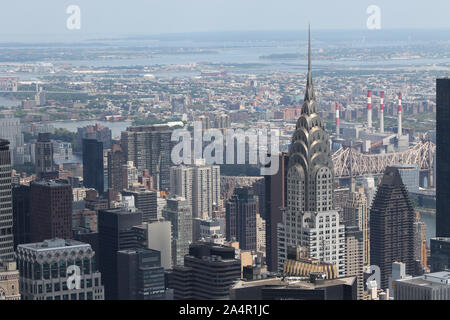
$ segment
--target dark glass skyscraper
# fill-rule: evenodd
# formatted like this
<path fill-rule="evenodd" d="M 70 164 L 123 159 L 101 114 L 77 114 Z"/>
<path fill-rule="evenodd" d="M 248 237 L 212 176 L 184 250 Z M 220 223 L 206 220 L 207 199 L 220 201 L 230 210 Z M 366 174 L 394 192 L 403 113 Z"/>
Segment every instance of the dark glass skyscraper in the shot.
<path fill-rule="evenodd" d="M 14 247 L 15 249 L 20 244 L 31 243 L 31 187 L 26 185 L 14 185 L 12 189 L 13 209 L 13 219 Z"/>
<path fill-rule="evenodd" d="M 117 208 L 119 209 L 100 210 L 98 214 L 99 252 L 100 258 L 100 270 L 103 276 L 105 289 L 105 300 L 114 300 L 118 299 L 118 269 L 117 254 L 119 250 L 132 249 L 139 247 L 136 233 L 131 227 L 142 224 L 142 213 L 139 211 L 130 211 L 124 208 Z"/>
<path fill-rule="evenodd" d="M 232 197 L 226 204 L 226 232 L 227 240 L 230 240 L 234 238 L 239 242 L 240 249 L 245 250 L 256 250 L 256 203 L 253 194 L 249 193 L 249 188 L 236 188 Z"/>
<path fill-rule="evenodd" d="M 450 78 L 437 79 L 436 94 L 436 117 L 437 121 L 436 128 L 436 141 L 437 145 L 436 150 L 436 232 L 436 237 L 450 237 Z"/>
<path fill-rule="evenodd" d="M 94 188 L 98 191 L 100 195 L 104 193 L 104 179 L 105 181 L 104 172 L 103 143 L 94 139 L 83 139 L 82 146 L 83 144 L 83 176 L 84 186 L 88 188 Z"/>
<path fill-rule="evenodd" d="M 381 288 L 388 288 L 388 279 L 392 271 L 392 264 L 394 261 L 405 263 L 406 267 L 406 274 L 414 275 L 414 226 L 415 216 L 414 209 L 407 190 L 401 179 L 398 168 L 392 167 L 387 167 L 383 177 L 382 182 L 379 186 L 370 211 L 370 261 L 372 265 L 376 265 L 380 267 L 381 275 Z"/>

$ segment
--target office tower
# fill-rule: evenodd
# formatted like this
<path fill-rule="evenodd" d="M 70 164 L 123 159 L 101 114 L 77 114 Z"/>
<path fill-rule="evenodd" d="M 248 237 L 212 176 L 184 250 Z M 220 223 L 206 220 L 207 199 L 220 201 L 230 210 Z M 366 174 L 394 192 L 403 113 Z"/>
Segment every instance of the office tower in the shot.
<path fill-rule="evenodd" d="M 118 264 L 118 284 L 119 300 L 160 300 L 165 298 L 165 278 L 164 269 L 161 265 L 161 255 L 159 251 L 142 248 L 122 250 L 117 252 Z"/>
<path fill-rule="evenodd" d="M 362 245 L 363 265 L 366 266 L 370 265 L 370 253 L 369 220 L 369 214 L 367 206 L 367 200 L 363 188 L 359 188 L 354 192 L 350 192 L 350 197 L 347 201 L 343 209 L 343 223 L 347 226 L 357 226 L 360 231 L 362 231 Z"/>
<path fill-rule="evenodd" d="M 194 170 L 192 166 L 178 165 L 180 166 L 172 166 L 170 169 L 170 190 L 171 194 L 179 196 L 185 198 L 189 203 L 192 207 L 192 200 L 193 178 Z"/>
<path fill-rule="evenodd" d="M 24 137 L 21 131 L 21 124 L 20 119 L 16 118 L 11 115 L 2 115 L 0 118 L 0 138 L 6 140 L 10 142 L 9 148 L 11 155 L 11 165 L 19 165 L 24 163 Z"/>
<path fill-rule="evenodd" d="M 422 276 L 394 281 L 394 285 L 395 289 L 394 294 L 394 300 L 450 300 L 450 273 L 443 271 L 442 272 L 430 273 Z"/>
<path fill-rule="evenodd" d="M 114 300 L 118 299 L 118 287 L 117 276 L 118 272 L 117 259 L 117 253 L 119 250 L 134 249 L 139 246 L 136 233 L 132 227 L 142 223 L 142 212 L 123 208 L 116 208 L 118 209 L 100 210 L 98 214 L 99 252 L 100 258 L 100 270 L 104 279 L 105 293 L 105 299 L 110 300 Z"/>
<path fill-rule="evenodd" d="M 404 263 L 398 262 L 393 262 L 392 265 L 392 271 L 390 276 L 389 277 L 389 297 L 392 298 L 394 297 L 395 286 L 394 283 L 396 280 L 405 279 L 412 279 L 412 276 L 406 274 L 406 266 Z"/>
<path fill-rule="evenodd" d="M 431 268 L 431 272 L 450 271 L 450 238 L 431 238 L 430 241 L 430 252 L 431 260 L 430 264 Z"/>
<path fill-rule="evenodd" d="M 127 161 L 126 164 L 122 164 L 122 175 L 123 181 L 122 183 L 125 188 L 131 188 L 136 184 L 138 183 L 138 178 L 139 172 L 137 168 L 134 165 L 133 161 Z"/>
<path fill-rule="evenodd" d="M 30 183 L 31 195 L 31 238 L 32 242 L 40 242 L 49 239 L 55 238 L 72 239 L 72 187 L 68 184 L 51 180 L 48 181 L 42 180 L 36 182 L 34 181 Z"/>
<path fill-rule="evenodd" d="M 191 166 L 175 166 L 170 168 L 170 189 L 172 194 L 186 198 L 192 207 L 193 218 L 197 218 L 206 219 L 211 218 L 213 206 L 220 206 L 220 167 L 218 166 L 205 165 L 204 161 L 198 160 L 196 164 Z"/>
<path fill-rule="evenodd" d="M 122 149 L 120 145 L 114 144 L 111 149 L 108 153 L 108 187 L 114 191 L 118 193 L 127 188 L 127 185 L 124 184 L 123 171 L 123 167 L 126 163 L 126 156 Z"/>
<path fill-rule="evenodd" d="M 387 167 L 384 174 L 382 181 L 378 188 L 370 213 L 370 264 L 380 266 L 381 276 L 381 289 L 388 288 L 388 278 L 391 273 L 392 263 L 395 261 L 406 263 L 406 271 L 409 275 L 414 273 L 414 225 L 415 215 L 412 203 L 409 197 L 408 192 L 402 181 L 398 168 L 392 167 Z"/>
<path fill-rule="evenodd" d="M 53 160 L 57 163 L 72 162 L 73 158 L 72 144 L 70 142 L 54 141 L 53 142 L 53 152 L 54 150 L 53 156 Z"/>
<path fill-rule="evenodd" d="M 104 170 L 103 147 L 103 143 L 97 140 L 93 139 L 82 139 L 83 153 L 83 183 L 85 187 L 90 188 L 95 188 L 101 195 L 104 191 Z"/>
<path fill-rule="evenodd" d="M 190 245 L 189 250 L 189 254 L 184 257 L 184 266 L 175 266 L 171 275 L 168 286 L 174 290 L 174 299 L 179 300 L 227 300 L 229 297 L 229 291 L 232 285 L 235 281 L 240 279 L 241 273 L 241 265 L 240 260 L 235 258 L 235 249 L 232 247 L 227 247 L 203 242 L 199 242 Z"/>
<path fill-rule="evenodd" d="M 90 139 L 99 141 L 103 143 L 103 149 L 111 149 L 112 145 L 112 134 L 110 129 L 101 125 L 98 123 L 94 125 L 90 125 L 81 128 L 77 128 L 77 149 L 80 150 L 82 149 L 82 139 Z"/>
<path fill-rule="evenodd" d="M 0 187 L 3 196 L 0 199 L 0 205 L 1 209 L 0 214 L 0 260 L 6 261 L 14 258 L 13 220 L 12 196 L 11 173 L 11 154 L 9 148 L 9 141 L 0 138 Z"/>
<path fill-rule="evenodd" d="M 441 78 L 436 81 L 436 162 L 436 237 L 450 237 L 450 184 L 449 186 L 450 178 L 450 78 Z"/>
<path fill-rule="evenodd" d="M 0 261 L 0 300 L 20 300 L 21 296 L 19 290 L 19 270 L 18 272 L 16 261 L 11 260 L 4 262 Z"/>
<path fill-rule="evenodd" d="M 420 214 L 418 211 L 415 216 L 414 227 L 414 260 L 421 265 L 421 269 L 425 269 L 428 267 L 427 258 L 427 237 L 426 239 L 427 231 L 427 227 L 425 223 L 421 219 Z"/>
<path fill-rule="evenodd" d="M 14 245 L 14 249 L 16 249 L 17 245 L 32 242 L 31 239 L 31 190 L 30 186 L 24 185 L 13 185 L 12 192 L 13 223 Z"/>
<path fill-rule="evenodd" d="M 239 242 L 239 248 L 243 250 L 256 250 L 257 246 L 256 239 L 256 203 L 253 195 L 248 188 L 236 188 L 232 197 L 226 204 L 226 237 L 228 241 L 234 239 Z"/>
<path fill-rule="evenodd" d="M 286 180 L 289 158 L 286 153 L 281 153 L 279 157 L 279 171 L 274 175 L 268 175 L 264 176 L 265 190 L 265 203 L 264 201 L 266 216 L 266 262 L 269 271 L 274 272 L 278 271 L 278 245 L 277 228 L 278 224 L 282 222 L 282 209 L 287 205 L 287 178 Z"/>
<path fill-rule="evenodd" d="M 50 138 L 50 133 L 39 133 L 37 141 L 35 145 L 35 170 L 39 178 L 43 174 L 55 171 L 54 160 L 54 146 Z"/>
<path fill-rule="evenodd" d="M 413 164 L 396 164 L 398 165 L 394 165 L 394 167 L 398 168 L 401 177 L 403 182 L 409 193 L 418 193 L 419 191 L 419 170 L 417 165 Z"/>
<path fill-rule="evenodd" d="M 148 223 L 144 223 L 133 228 L 137 235 L 137 239 L 141 247 L 159 251 L 161 255 L 161 266 L 165 269 L 172 269 L 172 239 L 171 222 L 161 219 L 161 220 Z"/>
<path fill-rule="evenodd" d="M 340 224 L 338 211 L 334 210 L 333 204 L 334 172 L 328 135 L 325 129 L 323 121 L 318 113 L 318 108 L 313 87 L 311 67 L 311 49 L 309 41 L 308 50 L 308 69 L 306 91 L 300 117 L 297 121 L 296 129 L 293 135 L 290 150 L 287 180 L 287 201 L 282 221 L 279 225 L 278 246 L 279 259 L 278 270 L 282 272 L 284 262 L 286 258 L 288 246 L 303 246 L 307 247 L 311 257 L 326 262 L 335 264 L 340 276 L 345 275 L 345 226 Z"/>
<path fill-rule="evenodd" d="M 142 221 L 144 222 L 157 221 L 157 192 L 148 190 L 142 187 L 132 190 L 126 190 L 122 191 L 122 196 L 133 196 L 134 198 L 135 207 L 142 212 Z"/>
<path fill-rule="evenodd" d="M 261 218 L 265 220 L 266 219 L 265 214 L 265 180 L 263 179 L 259 179 L 252 184 L 252 188 L 254 192 L 255 197 L 257 197 L 257 212 L 261 217 Z"/>
<path fill-rule="evenodd" d="M 223 218 L 204 219 L 194 218 L 193 221 L 193 242 L 203 239 L 209 239 L 216 236 L 221 237 L 224 235 L 225 229 L 225 222 Z"/>
<path fill-rule="evenodd" d="M 315 273 L 310 276 L 310 279 L 305 280 L 276 278 L 268 278 L 259 280 L 249 281 L 240 280 L 234 284 L 230 290 L 230 299 L 233 300 L 357 300 L 357 284 L 356 277 L 346 277 L 335 279 L 325 279 L 323 273 Z"/>
<path fill-rule="evenodd" d="M 167 191 L 170 187 L 170 176 L 169 169 L 172 164 L 170 155 L 173 143 L 171 141 L 172 130 L 168 126 L 162 125 L 151 125 L 147 126 L 137 126 L 129 127 L 121 133 L 121 145 L 126 155 L 128 161 L 132 161 L 140 173 L 147 169 L 150 175 L 155 177 L 155 184 L 160 190 Z"/>
<path fill-rule="evenodd" d="M 74 240 L 56 239 L 39 242 L 19 245 L 17 249 L 17 261 L 20 274 L 20 292 L 23 300 L 104 300 L 104 290 L 101 279 L 101 273 L 98 271 L 95 260 L 95 253 L 89 244 L 84 243 Z M 74 266 L 79 268 L 79 283 L 74 276 L 73 282 L 70 276 L 75 274 L 68 268 L 74 268 Z"/>
<path fill-rule="evenodd" d="M 260 214 L 256 214 L 256 236 L 257 246 L 256 250 L 260 252 L 264 252 L 265 254 L 266 248 L 266 222 L 263 218 L 262 219 Z"/>
<path fill-rule="evenodd" d="M 181 197 L 169 199 L 168 198 L 166 207 L 163 211 L 162 215 L 166 220 L 171 222 L 172 244 L 172 261 L 173 265 L 183 265 L 184 257 L 189 251 L 189 245 L 192 241 L 192 212 L 191 207 L 186 199 Z"/>
<path fill-rule="evenodd" d="M 363 242 L 363 236 L 364 232 L 356 225 L 345 228 L 346 251 L 345 256 L 345 274 L 347 277 L 351 276 L 355 276 L 357 279 L 357 294 L 358 300 L 363 300 L 364 282 L 364 275 L 363 277 L 364 269 Z"/>

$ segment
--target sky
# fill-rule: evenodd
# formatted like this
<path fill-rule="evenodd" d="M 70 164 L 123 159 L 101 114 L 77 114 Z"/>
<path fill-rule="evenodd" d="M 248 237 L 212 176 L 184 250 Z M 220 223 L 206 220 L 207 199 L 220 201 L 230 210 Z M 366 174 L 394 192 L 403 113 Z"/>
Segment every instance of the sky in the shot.
<path fill-rule="evenodd" d="M 450 28 L 450 1 L 446 0 L 276 0 L 64 0 L 2 0 L 0 6 L 0 41 L 10 41 L 12 37 L 19 39 L 21 35 L 34 35 L 36 39 L 41 40 L 52 34 L 59 34 L 69 38 L 84 35 L 118 35 L 224 31 L 259 30 L 304 30 L 310 21 L 314 30 L 345 29 L 365 29 L 369 15 L 366 11 L 370 5 L 377 5 L 380 9 L 381 29 L 401 29 L 416 28 L 421 29 Z M 78 5 L 81 12 L 81 26 L 79 30 L 67 30 L 66 22 L 69 16 L 66 12 L 68 5 Z"/>

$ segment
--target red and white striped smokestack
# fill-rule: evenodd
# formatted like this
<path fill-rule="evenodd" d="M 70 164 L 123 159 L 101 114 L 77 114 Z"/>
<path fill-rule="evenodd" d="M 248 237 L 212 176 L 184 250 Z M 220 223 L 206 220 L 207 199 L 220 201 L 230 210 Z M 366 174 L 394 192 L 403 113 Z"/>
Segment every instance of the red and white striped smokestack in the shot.
<path fill-rule="evenodd" d="M 398 97 L 398 136 L 399 138 L 402 134 L 402 96 L 401 92 L 399 92 Z"/>
<path fill-rule="evenodd" d="M 340 127 L 340 107 L 338 102 L 336 102 L 336 117 L 335 115 L 336 119 L 336 137 L 338 137 L 339 139 Z"/>
<path fill-rule="evenodd" d="M 372 94 L 371 90 L 368 90 L 368 100 L 367 110 L 368 124 L 368 128 L 372 128 Z"/>
<path fill-rule="evenodd" d="M 384 133 L 384 93 L 382 90 L 380 93 L 380 132 L 383 133 Z"/>

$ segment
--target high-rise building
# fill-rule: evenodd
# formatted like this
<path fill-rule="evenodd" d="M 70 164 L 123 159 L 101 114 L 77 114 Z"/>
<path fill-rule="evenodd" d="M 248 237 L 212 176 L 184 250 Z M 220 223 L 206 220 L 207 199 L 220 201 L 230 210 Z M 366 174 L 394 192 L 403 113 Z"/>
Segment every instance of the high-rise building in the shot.
<path fill-rule="evenodd" d="M 133 196 L 134 198 L 135 207 L 142 212 L 142 221 L 145 222 L 157 221 L 157 192 L 148 190 L 143 187 L 133 190 L 126 190 L 122 191 L 122 196 Z"/>
<path fill-rule="evenodd" d="M 364 282 L 364 273 L 363 240 L 363 231 L 356 225 L 344 228 L 346 232 L 345 236 L 346 242 L 345 267 L 345 272 L 346 276 L 355 276 L 357 279 L 357 295 L 359 301 L 363 298 L 364 285 L 363 280 Z"/>
<path fill-rule="evenodd" d="M 9 148 L 9 140 L 0 139 L 0 190 L 2 190 L 2 195 L 0 198 L 0 206 L 1 210 L 0 213 L 0 260 L 6 261 L 14 258 L 13 220 L 12 195 L 11 175 L 12 177 L 11 164 L 11 154 Z"/>
<path fill-rule="evenodd" d="M 120 145 L 114 144 L 111 149 L 108 153 L 108 187 L 114 191 L 118 193 L 127 188 L 128 186 L 124 184 L 123 171 L 123 167 L 126 163 L 126 156 L 122 149 Z"/>
<path fill-rule="evenodd" d="M 450 78 L 437 79 L 436 86 L 436 173 L 436 237 L 450 237 L 450 156 Z"/>
<path fill-rule="evenodd" d="M 161 253 L 161 266 L 165 269 L 172 269 L 172 239 L 171 222 L 161 219 L 158 221 L 153 221 L 150 223 L 144 223 L 141 225 L 133 227 L 133 229 L 137 235 L 138 241 L 141 247 L 150 249 L 158 251 Z"/>
<path fill-rule="evenodd" d="M 184 256 L 188 254 L 189 250 L 189 245 L 192 241 L 192 212 L 191 207 L 186 199 L 181 197 L 169 199 L 168 198 L 166 207 L 163 211 L 163 216 L 166 220 L 171 222 L 172 236 L 172 261 L 173 265 L 183 265 L 184 260 Z"/>
<path fill-rule="evenodd" d="M 274 175 L 268 175 L 264 176 L 265 190 L 265 202 L 264 200 L 266 219 L 266 262 L 269 271 L 274 272 L 278 271 L 278 243 L 277 230 L 278 224 L 282 222 L 282 209 L 287 205 L 287 171 L 289 159 L 288 155 L 285 152 L 279 155 L 279 171 Z"/>
<path fill-rule="evenodd" d="M 13 223 L 14 245 L 14 249 L 16 249 L 17 245 L 32 242 L 31 237 L 31 187 L 26 185 L 13 185 L 12 191 L 13 209 Z"/>
<path fill-rule="evenodd" d="M 169 126 L 157 125 L 150 125 L 148 126 L 137 126 L 129 127 L 121 133 L 121 144 L 128 161 L 132 161 L 138 170 L 142 172 L 148 168 L 150 175 L 155 177 L 155 186 L 160 190 L 167 191 L 170 187 L 170 174 L 169 169 L 172 164 L 170 155 L 172 147 L 171 137 L 172 131 Z"/>
<path fill-rule="evenodd" d="M 421 213 L 417 212 L 415 217 L 414 226 L 414 259 L 418 265 L 420 265 L 422 269 L 428 268 L 428 264 L 427 257 L 428 256 L 427 249 L 427 227 L 425 223 L 421 219 L 420 214 Z"/>
<path fill-rule="evenodd" d="M 24 138 L 23 134 L 21 130 L 21 123 L 19 118 L 16 118 L 11 115 L 4 115 L 0 117 L 0 137 L 5 140 L 10 142 L 9 148 L 11 155 L 11 165 L 19 165 L 24 163 Z"/>
<path fill-rule="evenodd" d="M 126 163 L 122 165 L 122 175 L 123 181 L 122 183 L 125 188 L 131 188 L 136 184 L 138 183 L 138 179 L 139 173 L 138 169 L 135 167 L 133 161 L 127 161 Z"/>
<path fill-rule="evenodd" d="M 16 261 L 10 260 L 10 261 L 0 262 L 0 300 L 20 300 L 21 296 L 19 290 L 19 270 L 18 272 Z"/>
<path fill-rule="evenodd" d="M 31 193 L 31 236 L 32 242 L 41 242 L 47 239 L 59 238 L 68 239 L 72 239 L 72 187 L 68 184 L 51 180 L 48 181 L 43 180 L 30 183 Z"/>
<path fill-rule="evenodd" d="M 343 222 L 346 227 L 357 226 L 360 231 L 362 231 L 362 245 L 363 265 L 366 266 L 370 265 L 370 253 L 369 222 L 369 218 L 367 204 L 367 200 L 363 188 L 358 188 L 355 192 L 351 192 L 349 198 L 344 206 L 343 211 Z"/>
<path fill-rule="evenodd" d="M 212 217 L 213 206 L 220 206 L 220 167 L 215 165 L 205 165 L 203 161 L 197 161 L 196 165 L 188 166 L 176 166 L 170 168 L 170 189 L 172 194 L 186 198 L 192 207 L 193 218 L 207 219 Z"/>
<path fill-rule="evenodd" d="M 95 188 L 101 195 L 104 191 L 104 168 L 103 147 L 103 143 L 97 140 L 93 139 L 82 139 L 83 153 L 83 183 L 85 187 L 90 188 Z"/>
<path fill-rule="evenodd" d="M 103 149 L 111 149 L 112 145 L 112 134 L 110 129 L 101 125 L 98 123 L 94 125 L 89 125 L 85 127 L 79 128 L 77 130 L 77 142 L 76 140 L 77 147 L 80 151 L 82 148 L 82 139 L 91 139 L 99 141 L 103 143 Z"/>
<path fill-rule="evenodd" d="M 243 250 L 257 250 L 256 233 L 257 232 L 256 225 L 256 204 L 254 196 L 251 192 L 249 187 L 245 188 L 236 188 L 232 197 L 226 204 L 226 236 L 227 240 L 234 240 L 239 242 L 239 248 Z"/>
<path fill-rule="evenodd" d="M 174 299 L 179 300 L 220 300 L 229 299 L 229 291 L 233 283 L 241 278 L 241 264 L 240 260 L 235 258 L 235 248 L 216 245 L 211 243 L 199 242 L 190 245 L 189 250 L 189 254 L 184 257 L 184 266 L 175 266 L 169 280 L 169 288 L 174 289 Z"/>
<path fill-rule="evenodd" d="M 311 66 L 311 49 L 309 41 L 308 48 L 308 69 L 306 91 L 300 117 L 297 121 L 296 128 L 291 141 L 287 178 L 287 201 L 282 222 L 278 226 L 278 251 L 279 257 L 278 270 L 282 272 L 284 262 L 287 256 L 287 247 L 292 246 L 302 246 L 308 248 L 310 257 L 336 265 L 338 271 L 338 275 L 343 276 L 345 272 L 345 230 L 344 225 L 340 224 L 338 211 L 333 208 L 334 171 L 329 142 L 329 137 L 325 129 L 324 123 L 319 114 L 313 86 Z"/>
<path fill-rule="evenodd" d="M 17 261 L 20 274 L 20 292 L 23 300 L 104 300 L 104 290 L 101 279 L 101 274 L 98 270 L 95 261 L 95 253 L 89 244 L 84 243 L 74 240 L 52 239 L 41 242 L 18 245 L 17 251 Z M 69 279 L 72 274 L 74 279 Z M 78 280 L 75 275 L 79 276 Z"/>
<path fill-rule="evenodd" d="M 99 251 L 100 259 L 100 270 L 104 279 L 105 293 L 106 300 L 114 300 L 118 299 L 118 277 L 117 254 L 118 250 L 134 249 L 139 246 L 136 233 L 132 227 L 142 224 L 142 214 L 140 211 L 123 208 L 116 208 L 118 209 L 100 210 L 98 214 Z"/>
<path fill-rule="evenodd" d="M 384 174 L 382 181 L 378 188 L 370 213 L 370 264 L 380 266 L 381 276 L 381 289 L 388 288 L 388 278 L 391 273 L 392 263 L 395 261 L 405 263 L 407 274 L 414 274 L 414 225 L 415 215 L 412 203 L 407 190 L 402 181 L 398 168 L 392 167 L 387 167 Z"/>
<path fill-rule="evenodd" d="M 119 300 L 159 300 L 165 298 L 165 278 L 164 269 L 161 265 L 161 254 L 159 251 L 142 248 L 122 250 L 117 252 L 118 266 L 118 286 Z"/>
<path fill-rule="evenodd" d="M 434 238 L 430 239 L 430 250 L 431 260 L 430 264 L 431 266 L 431 272 L 450 271 L 450 238 L 446 238 L 440 237 L 442 238 Z"/>
<path fill-rule="evenodd" d="M 35 168 L 36 174 L 40 177 L 42 173 L 47 173 L 55 171 L 54 160 L 54 147 L 53 143 L 50 138 L 50 133 L 39 133 L 37 141 L 35 145 Z"/>

